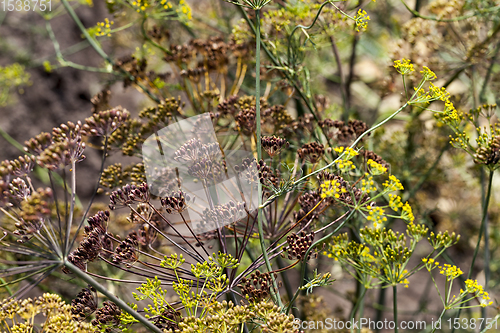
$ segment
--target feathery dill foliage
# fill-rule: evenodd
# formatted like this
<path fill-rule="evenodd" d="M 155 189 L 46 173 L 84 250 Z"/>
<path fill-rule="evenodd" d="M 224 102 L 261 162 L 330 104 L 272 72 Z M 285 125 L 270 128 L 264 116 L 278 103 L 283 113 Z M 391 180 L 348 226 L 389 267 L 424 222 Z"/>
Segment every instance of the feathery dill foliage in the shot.
<path fill-rule="evenodd" d="M 92 115 L 83 121 L 68 122 L 24 142 L 26 155 L 0 163 L 0 209 L 2 216 L 0 287 L 20 299 L 37 284 L 60 292 L 72 283 L 83 287 L 68 306 L 56 294 L 25 300 L 4 299 L 0 307 L 3 329 L 14 332 L 32 332 L 38 313 L 47 317 L 41 328 L 45 333 L 68 328 L 77 332 L 134 332 L 144 329 L 155 332 L 300 332 L 296 319 L 317 318 L 316 289 L 336 285 L 329 267 L 339 267 L 357 281 L 357 296 L 348 298 L 353 306 L 345 320 L 361 317 L 367 290 L 378 289 L 383 300 L 385 288 L 393 287 L 393 319 L 398 320 L 398 286 L 412 289 L 412 278 L 426 267 L 443 305 L 440 320 L 446 312 L 492 304 L 487 288 L 470 277 L 461 282 L 457 281 L 464 273 L 454 264 L 439 264 L 437 260 L 461 238 L 455 231 L 430 225 L 425 201 L 415 194 L 431 175 L 442 154 L 426 153 L 434 143 L 423 140 L 419 151 L 411 140 L 419 135 L 410 127 L 430 112 L 434 113 L 433 135 L 443 141 L 444 124 L 451 128 L 450 144 L 467 152 L 476 164 L 490 170 L 490 181 L 484 196 L 482 221 L 473 259 L 474 264 L 483 234 L 487 236 L 487 217 L 493 173 L 500 163 L 500 129 L 496 104 L 483 103 L 463 113 L 466 98 L 453 97 L 439 78 L 448 79 L 436 44 L 422 36 L 432 31 L 442 32 L 447 21 L 461 23 L 489 25 L 488 17 L 497 7 L 450 4 L 435 0 L 426 8 L 433 16 L 413 12 L 414 18 L 404 25 L 402 34 L 410 38 L 395 47 L 389 76 L 401 75 L 381 85 L 380 96 L 396 91 L 402 95 L 401 107 L 370 125 L 352 116 L 363 113 L 352 97 L 357 44 L 370 31 L 377 4 L 364 7 L 347 2 L 243 0 L 192 9 L 187 1 L 147 0 L 106 2 L 110 17 L 85 30 L 68 0 L 61 0 L 61 6 L 81 28 L 82 34 L 106 64 L 103 68 L 85 67 L 64 59 L 50 27 L 50 16 L 43 12 L 49 33 L 56 47 L 58 63 L 43 63 L 48 72 L 66 66 L 109 74 L 107 83 L 122 82 L 125 89 L 137 88 L 149 101 L 141 111 L 111 105 L 111 90 L 105 89 L 92 98 Z M 336 104 L 315 91 L 322 91 L 312 57 L 329 45 L 337 64 L 339 93 Z M 92 198 L 78 198 L 78 172 L 90 148 L 103 155 Z M 409 119 L 408 144 L 385 145 L 384 126 L 396 119 Z M 467 48 L 463 69 L 479 65 L 495 35 L 491 34 L 482 43 L 474 44 L 471 36 L 464 37 Z M 29 82 L 22 66 L 0 68 L 13 82 L 0 82 L 2 105 L 7 92 Z M 140 46 L 117 59 L 103 51 L 100 42 L 110 38 L 119 44 L 124 35 Z M 171 164 L 155 164 L 145 148 L 149 138 L 155 138 L 161 156 L 171 150 Z M 345 75 L 339 47 L 353 43 L 349 72 Z M 407 44 L 420 42 L 440 60 L 426 59 Z M 218 20 L 222 11 L 238 18 L 229 34 L 225 34 L 229 23 Z M 437 154 L 437 163 L 417 179 L 417 169 Z M 195 117 L 190 130 L 171 132 L 165 130 Z M 51 274 L 63 271 L 66 282 L 58 289 Z M 432 272 L 437 268 L 445 280 L 444 294 Z M 38 188 L 34 176 L 45 175 L 48 185 Z M 494 91 L 485 85 L 479 94 L 483 100 Z M 221 35 L 207 35 L 207 25 Z M 382 316 L 386 305 L 379 304 L 378 316 Z M 208 23 L 207 12 L 218 18 Z M 460 284 L 460 293 L 454 293 L 453 285 Z M 494 72 L 493 60 L 487 76 Z M 473 135 L 466 122 L 473 123 Z"/>

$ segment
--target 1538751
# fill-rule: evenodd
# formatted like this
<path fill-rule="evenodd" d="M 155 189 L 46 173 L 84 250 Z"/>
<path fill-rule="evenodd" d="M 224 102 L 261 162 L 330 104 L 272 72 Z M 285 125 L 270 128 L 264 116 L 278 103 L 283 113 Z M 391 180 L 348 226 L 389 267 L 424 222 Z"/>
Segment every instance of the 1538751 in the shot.
<path fill-rule="evenodd" d="M 51 11 L 51 0 L 0 0 L 0 7 L 4 11 L 37 11 L 35 10 L 42 11 Z"/>

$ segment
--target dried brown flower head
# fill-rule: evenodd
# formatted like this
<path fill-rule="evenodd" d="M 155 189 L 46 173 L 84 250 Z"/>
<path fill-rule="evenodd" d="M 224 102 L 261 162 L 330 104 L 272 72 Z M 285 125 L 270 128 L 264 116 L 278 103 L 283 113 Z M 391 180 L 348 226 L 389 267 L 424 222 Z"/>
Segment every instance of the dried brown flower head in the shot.
<path fill-rule="evenodd" d="M 272 157 L 273 157 L 280 153 L 283 148 L 288 148 L 289 146 L 289 142 L 285 139 L 274 136 L 267 136 L 262 138 L 262 146 L 265 151 Z"/>
<path fill-rule="evenodd" d="M 312 164 L 316 163 L 321 159 L 324 154 L 325 150 L 323 145 L 319 143 L 315 142 L 311 142 L 302 146 L 302 148 L 298 149 L 297 152 L 300 158 L 303 159 L 307 158 Z"/>

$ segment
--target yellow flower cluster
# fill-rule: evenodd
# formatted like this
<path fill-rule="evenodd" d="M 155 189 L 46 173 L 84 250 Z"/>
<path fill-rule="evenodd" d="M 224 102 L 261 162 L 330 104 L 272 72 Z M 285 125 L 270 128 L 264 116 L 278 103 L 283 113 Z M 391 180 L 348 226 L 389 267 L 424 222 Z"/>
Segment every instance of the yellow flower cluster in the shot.
<path fill-rule="evenodd" d="M 180 0 L 179 2 L 179 6 L 176 11 L 179 16 L 180 20 L 186 22 L 192 20 L 192 12 L 191 7 L 187 4 L 185 0 Z"/>
<path fill-rule="evenodd" d="M 342 159 L 349 160 L 355 156 L 359 155 L 359 153 L 355 150 L 354 149 L 349 147 L 345 148 L 342 146 L 334 148 L 334 151 L 338 153 L 338 154 L 342 154 L 344 151 L 345 149 L 345 153 Z"/>
<path fill-rule="evenodd" d="M 136 0 L 132 2 L 132 6 L 135 7 L 136 12 L 140 13 L 143 12 L 149 7 L 149 2 L 148 4 L 147 0 Z"/>
<path fill-rule="evenodd" d="M 365 177 L 367 177 L 366 179 L 362 179 L 361 184 L 361 191 L 368 194 L 368 193 L 375 192 L 377 189 L 374 184 L 373 177 L 367 173 L 365 173 Z"/>
<path fill-rule="evenodd" d="M 96 36 L 111 36 L 110 32 L 111 32 L 110 26 L 114 24 L 114 21 L 109 21 L 108 17 L 107 19 L 106 17 L 104 22 L 99 22 L 97 23 Z"/>
<path fill-rule="evenodd" d="M 383 183 L 383 185 L 387 190 L 392 191 L 403 190 L 404 188 L 401 183 L 394 175 L 390 175 L 388 180 L 387 181 Z"/>
<path fill-rule="evenodd" d="M 447 92 L 445 87 L 440 88 L 436 86 L 432 83 L 430 83 L 429 90 L 429 96 L 434 100 L 439 100 L 451 103 L 449 99 L 450 94 Z"/>
<path fill-rule="evenodd" d="M 440 270 L 440 274 L 446 276 L 447 281 L 451 281 L 455 279 L 459 276 L 463 274 L 463 273 L 460 268 L 457 267 L 457 266 L 446 264 L 442 265 L 444 266 L 439 266 Z"/>
<path fill-rule="evenodd" d="M 340 172 L 345 172 L 355 169 L 356 167 L 353 163 L 352 161 L 340 159 L 338 160 L 336 160 L 335 163 Z"/>
<path fill-rule="evenodd" d="M 359 9 L 358 12 L 354 18 L 356 27 L 356 31 L 360 32 L 361 31 L 365 31 L 367 28 L 367 21 L 371 20 L 370 19 L 365 10 Z"/>
<path fill-rule="evenodd" d="M 403 204 L 401 200 L 402 200 L 400 196 L 393 194 L 389 194 L 389 205 L 392 210 L 396 212 L 398 212 L 399 208 L 403 207 Z"/>
<path fill-rule="evenodd" d="M 419 72 L 422 74 L 423 80 L 428 81 L 433 80 L 437 78 L 436 74 L 426 66 L 423 66 L 423 70 Z"/>
<path fill-rule="evenodd" d="M 369 207 L 367 207 L 369 214 L 369 216 L 367 216 L 367 220 L 373 222 L 373 226 L 376 228 L 383 224 L 383 223 L 387 221 L 387 217 L 385 216 L 385 212 L 382 208 L 378 207 L 367 206 Z"/>
<path fill-rule="evenodd" d="M 398 60 L 394 61 L 394 66 L 399 73 L 403 75 L 406 75 L 414 71 L 414 68 L 413 63 L 412 65 L 409 59 L 407 59 L 403 58 L 402 60 Z"/>
<path fill-rule="evenodd" d="M 431 258 L 424 258 L 423 257 L 422 262 L 424 262 L 426 267 L 428 271 L 430 271 L 439 266 L 439 262 L 435 261 L 435 259 Z"/>
<path fill-rule="evenodd" d="M 321 198 L 331 197 L 335 197 L 336 199 L 340 198 L 340 194 L 342 193 L 346 193 L 348 191 L 344 188 L 339 186 L 340 185 L 338 181 L 336 180 L 326 180 L 320 185 L 321 189 Z"/>
<path fill-rule="evenodd" d="M 0 327 L 8 329 L 8 332 L 19 332 L 19 333 L 39 331 L 48 332 L 60 332 L 93 333 L 97 330 L 89 323 L 76 320 L 73 315 L 71 305 L 64 302 L 59 295 L 46 293 L 42 296 L 33 299 L 29 298 L 21 300 L 7 299 L 0 301 Z M 43 323 L 38 326 L 37 322 Z"/>
<path fill-rule="evenodd" d="M 407 201 L 402 208 L 402 213 L 401 218 L 408 221 L 413 222 L 415 218 L 414 217 L 411 206 L 410 206 Z"/>
<path fill-rule="evenodd" d="M 485 307 L 489 305 L 493 304 L 493 301 L 490 301 L 490 298 L 488 292 L 485 292 L 483 286 L 479 285 L 477 281 L 478 280 L 473 280 L 469 279 L 465 281 L 466 289 L 465 291 L 461 290 L 459 291 L 462 293 L 472 293 L 476 295 L 477 297 L 481 297 L 480 303 L 482 307 Z"/>
<path fill-rule="evenodd" d="M 163 8 L 169 10 L 167 9 L 172 9 L 172 3 L 166 0 L 161 0 L 160 3 L 160 4 Z"/>
<path fill-rule="evenodd" d="M 367 164 L 369 168 L 370 173 L 373 175 L 379 175 L 384 174 L 387 170 L 387 168 L 378 163 L 371 159 L 370 158 L 367 162 Z"/>

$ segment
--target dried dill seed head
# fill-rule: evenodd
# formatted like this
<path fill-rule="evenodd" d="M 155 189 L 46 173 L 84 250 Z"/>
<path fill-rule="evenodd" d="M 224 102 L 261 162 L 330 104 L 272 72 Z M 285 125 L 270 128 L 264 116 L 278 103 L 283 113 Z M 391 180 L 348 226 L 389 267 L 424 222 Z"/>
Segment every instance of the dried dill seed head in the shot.
<path fill-rule="evenodd" d="M 24 142 L 25 146 L 24 150 L 35 155 L 39 155 L 48 147 L 49 147 L 52 142 L 52 139 L 50 134 L 45 132 L 43 132 L 27 141 Z"/>
<path fill-rule="evenodd" d="M 272 129 L 272 133 L 283 135 L 289 135 L 291 130 L 289 125 L 293 123 L 293 119 L 287 111 L 283 105 L 276 105 L 262 110 L 262 117 L 264 121 L 264 124 L 272 124 L 274 128 Z"/>
<path fill-rule="evenodd" d="M 98 229 L 93 229 L 88 233 L 86 234 L 84 238 L 80 243 L 78 247 L 68 255 L 68 260 L 73 264 L 82 270 L 86 272 L 87 263 L 94 260 L 98 257 L 101 252 L 103 248 L 103 237 Z M 69 269 L 63 268 L 63 270 L 66 274 L 70 273 Z"/>
<path fill-rule="evenodd" d="M 201 217 L 201 222 L 198 227 L 199 229 L 203 230 L 211 230 L 216 228 L 221 227 L 230 223 L 236 222 L 247 216 L 247 213 L 245 209 L 245 202 L 237 202 L 229 201 L 227 203 L 215 206 L 214 209 L 207 208 L 202 212 Z"/>
<path fill-rule="evenodd" d="M 109 89 L 105 89 L 95 95 L 91 98 L 92 107 L 91 111 L 93 114 L 96 113 L 110 109 L 110 105 L 109 104 L 111 96 L 111 92 Z"/>
<path fill-rule="evenodd" d="M 201 151 L 203 144 L 198 138 L 194 138 L 189 140 L 178 149 L 174 153 L 174 160 L 178 162 L 193 162 L 198 160 L 201 156 Z"/>
<path fill-rule="evenodd" d="M 498 164 L 500 160 L 500 135 L 492 137 L 485 146 L 478 147 L 474 155 L 474 163 L 478 164 L 493 165 Z"/>
<path fill-rule="evenodd" d="M 196 67 L 198 68 L 183 70 L 179 73 L 181 77 L 189 78 L 192 81 L 196 83 L 198 83 L 200 79 L 201 78 L 202 78 L 207 71 L 206 68 L 202 67 Z"/>
<path fill-rule="evenodd" d="M 272 168 L 267 165 L 263 160 L 260 160 L 257 166 L 258 171 L 259 173 L 259 177 L 262 184 L 267 186 L 271 185 L 275 187 L 279 186 L 280 173 L 278 169 L 272 170 Z M 263 189 L 264 191 L 268 191 L 267 189 Z"/>
<path fill-rule="evenodd" d="M 293 122 L 292 127 L 294 131 L 299 131 L 303 132 L 307 130 L 309 133 L 313 133 L 315 124 L 314 116 L 311 114 L 307 114 L 303 116 L 298 118 L 297 120 Z"/>
<path fill-rule="evenodd" d="M 179 328 L 178 323 L 181 319 L 181 313 L 170 308 L 166 308 L 161 315 L 156 318 L 153 322 L 154 325 L 159 328 L 166 331 L 172 332 Z"/>
<path fill-rule="evenodd" d="M 318 122 L 319 125 L 324 131 L 329 139 L 333 139 L 336 138 L 341 129 L 344 125 L 344 122 L 340 120 L 333 120 L 328 118 L 326 119 Z"/>
<path fill-rule="evenodd" d="M 97 229 L 100 233 L 105 234 L 107 230 L 107 226 L 109 219 L 110 215 L 110 211 L 99 211 L 93 216 L 89 217 L 87 221 L 89 225 L 84 228 L 85 232 L 87 233 L 91 231 L 93 229 Z"/>
<path fill-rule="evenodd" d="M 130 115 L 128 111 L 124 109 L 120 106 L 109 110 L 99 112 L 93 115 L 85 120 L 86 123 L 82 126 L 82 134 L 88 136 L 109 136 L 113 132 L 123 123 L 128 119 Z"/>
<path fill-rule="evenodd" d="M 176 192 L 172 192 L 169 196 L 160 199 L 161 203 L 165 210 L 168 214 L 178 213 L 182 212 L 188 208 L 188 203 L 195 200 L 195 197 L 191 198 L 191 196 L 181 190 Z"/>
<path fill-rule="evenodd" d="M 204 180 L 218 182 L 222 180 L 224 176 L 225 172 L 225 161 L 213 161 L 206 158 L 201 158 L 188 168 L 188 174 L 193 177 L 198 178 Z"/>
<path fill-rule="evenodd" d="M 36 157 L 34 156 L 24 155 L 26 156 L 21 156 L 16 159 L 12 160 L 7 160 L 0 162 L 0 168 L 2 169 L 2 173 L 7 173 L 14 176 L 22 177 L 28 174 L 32 171 L 36 164 Z"/>
<path fill-rule="evenodd" d="M 148 223 L 143 223 L 142 225 L 137 232 L 137 240 L 139 244 L 140 245 L 145 248 L 148 248 L 149 246 L 154 244 L 157 239 L 157 232 L 150 224 L 154 225 L 157 229 L 159 227 L 159 223 L 155 220 L 152 220 Z"/>
<path fill-rule="evenodd" d="M 136 231 L 132 231 L 125 240 L 120 243 L 116 248 L 112 256 L 112 263 L 133 263 L 138 260 L 137 249 L 139 245 Z"/>
<path fill-rule="evenodd" d="M 94 287 L 89 285 L 87 288 L 85 288 L 78 293 L 75 299 L 72 300 L 71 309 L 72 314 L 79 320 L 83 320 L 84 319 L 96 311 L 98 306 L 96 291 Z"/>
<path fill-rule="evenodd" d="M 258 166 L 254 158 L 246 158 L 242 160 L 241 165 L 234 165 L 234 169 L 238 175 L 240 181 L 243 181 L 250 185 L 255 184 L 259 181 L 259 176 L 257 170 L 258 170 Z"/>
<path fill-rule="evenodd" d="M 118 187 L 123 186 L 124 181 L 128 180 L 129 173 L 122 169 L 122 163 L 116 163 L 109 166 L 103 170 L 100 180 L 100 186 L 110 189 L 113 189 Z"/>
<path fill-rule="evenodd" d="M 37 160 L 38 165 L 49 170 L 54 170 L 69 165 L 73 162 L 79 162 L 85 159 L 83 152 L 85 148 L 85 144 L 82 139 L 82 126 L 81 122 L 74 123 L 70 122 L 66 124 L 62 124 L 58 127 L 53 129 L 52 136 L 52 141 L 49 146 L 44 149 L 40 154 Z"/>
<path fill-rule="evenodd" d="M 243 295 L 249 300 L 256 302 L 265 299 L 270 296 L 270 291 L 272 287 L 273 277 L 277 279 L 277 275 L 274 272 L 272 277 L 269 272 L 263 273 L 256 271 L 250 275 L 250 278 L 242 278 L 241 283 L 237 285 L 241 290 Z"/>
<path fill-rule="evenodd" d="M 31 190 L 24 180 L 20 178 L 15 178 L 9 185 L 9 191 L 4 191 L 4 195 L 9 197 L 11 203 L 18 207 L 21 204 L 23 200 L 27 200 L 31 194 Z"/>
<path fill-rule="evenodd" d="M 93 326 L 100 326 L 103 330 L 105 325 L 119 325 L 120 321 L 119 316 L 121 315 L 121 311 L 119 307 L 114 303 L 110 301 L 105 301 L 102 307 L 98 309 L 95 314 L 95 319 L 91 322 Z"/>
<path fill-rule="evenodd" d="M 283 138 L 279 138 L 275 136 L 269 137 L 271 136 L 265 136 L 267 137 L 262 137 L 262 146 L 265 151 L 272 157 L 273 157 L 280 153 L 283 148 L 288 148 L 289 146 L 289 142 Z"/>
<path fill-rule="evenodd" d="M 325 150 L 323 145 L 319 143 L 315 142 L 311 142 L 302 146 L 302 148 L 298 149 L 297 152 L 298 153 L 300 158 L 303 159 L 307 158 L 312 164 L 316 163 L 321 159 L 324 154 Z"/>
<path fill-rule="evenodd" d="M 287 246 L 285 246 L 283 250 L 287 255 L 288 259 L 292 260 L 293 259 L 303 259 L 307 251 L 313 243 L 314 237 L 314 233 L 306 234 L 303 232 L 298 235 L 294 233 L 290 234 L 287 238 Z M 311 258 L 311 253 L 307 256 L 307 260 Z"/>
<path fill-rule="evenodd" d="M 116 71 L 123 70 L 131 74 L 135 81 L 140 79 L 144 79 L 146 75 L 145 71 L 147 67 L 147 63 L 146 59 L 142 59 L 138 60 L 134 56 L 130 55 L 129 56 L 125 56 L 118 59 L 114 62 L 113 69 Z M 124 85 L 125 88 L 131 85 L 133 81 L 126 75 L 123 79 Z"/>
<path fill-rule="evenodd" d="M 353 141 L 367 130 L 368 130 L 368 126 L 363 122 L 359 120 L 349 120 L 347 125 L 345 122 L 338 120 L 326 119 L 318 123 L 323 129 L 329 138 L 337 141 L 341 145 L 345 145 L 350 143 Z"/>
<path fill-rule="evenodd" d="M 117 190 L 112 192 L 110 196 L 110 204 L 109 206 L 111 210 L 121 207 L 125 207 L 135 202 L 142 202 L 144 203 L 149 202 L 150 198 L 149 189 L 147 183 L 143 183 L 138 186 L 128 184 Z"/>
<path fill-rule="evenodd" d="M 255 107 L 251 107 L 251 108 L 241 110 L 236 116 L 235 119 L 238 126 L 238 129 L 244 134 L 248 136 L 252 135 L 252 133 L 254 133 L 256 129 L 256 114 Z"/>
<path fill-rule="evenodd" d="M 238 109 L 236 105 L 238 101 L 239 97 L 233 95 L 224 100 L 224 101 L 217 106 L 217 110 L 220 114 L 222 116 L 231 115 L 234 117 L 238 111 Z"/>
<path fill-rule="evenodd" d="M 21 202 L 20 207 L 19 217 L 24 220 L 36 223 L 40 223 L 44 219 L 48 219 L 51 217 L 52 209 L 55 205 L 52 203 L 53 197 L 53 193 L 51 187 L 44 188 L 46 189 L 40 188 L 38 189 L 30 195 L 27 199 Z"/>
<path fill-rule="evenodd" d="M 317 219 L 322 211 L 330 202 L 325 200 L 317 207 L 316 206 L 321 200 L 320 194 L 316 191 L 310 191 L 306 192 L 299 196 L 298 201 L 300 208 L 298 212 L 294 212 L 294 218 L 296 222 L 302 220 L 301 225 L 305 225 L 313 219 Z"/>

